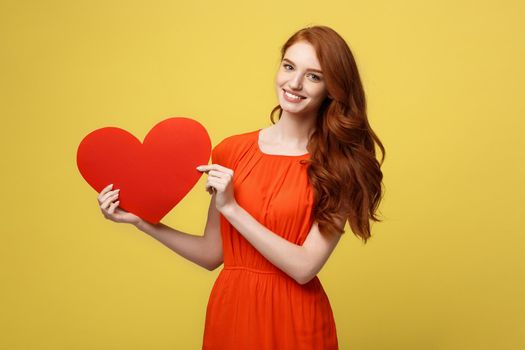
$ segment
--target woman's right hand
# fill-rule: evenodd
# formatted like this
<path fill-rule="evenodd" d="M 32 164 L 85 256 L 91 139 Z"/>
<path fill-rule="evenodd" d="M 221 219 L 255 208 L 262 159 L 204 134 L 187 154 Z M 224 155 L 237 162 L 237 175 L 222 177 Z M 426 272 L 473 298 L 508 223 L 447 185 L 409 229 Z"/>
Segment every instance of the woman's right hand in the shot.
<path fill-rule="evenodd" d="M 115 222 L 122 223 L 128 223 L 136 225 L 142 221 L 142 219 L 136 215 L 126 211 L 118 207 L 119 201 L 115 201 L 118 197 L 120 189 L 115 190 L 111 190 L 113 185 L 111 184 L 103 189 L 99 194 L 97 198 L 102 212 L 105 218 Z"/>

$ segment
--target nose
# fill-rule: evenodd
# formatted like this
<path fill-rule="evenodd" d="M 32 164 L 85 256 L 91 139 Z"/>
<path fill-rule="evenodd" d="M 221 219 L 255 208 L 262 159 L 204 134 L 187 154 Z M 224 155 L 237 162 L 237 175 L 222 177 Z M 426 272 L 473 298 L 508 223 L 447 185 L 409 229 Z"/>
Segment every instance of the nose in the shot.
<path fill-rule="evenodd" d="M 291 79 L 289 85 L 290 88 L 294 90 L 301 90 L 302 86 L 302 76 L 299 72 L 298 74 L 295 74 Z"/>

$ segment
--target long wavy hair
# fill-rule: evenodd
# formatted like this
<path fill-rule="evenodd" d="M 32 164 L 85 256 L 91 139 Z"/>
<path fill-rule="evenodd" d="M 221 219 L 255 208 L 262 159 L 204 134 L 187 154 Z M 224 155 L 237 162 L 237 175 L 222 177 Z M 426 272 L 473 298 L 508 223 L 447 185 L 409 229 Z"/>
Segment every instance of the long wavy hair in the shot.
<path fill-rule="evenodd" d="M 317 25 L 303 28 L 294 33 L 281 48 L 281 61 L 289 47 L 299 41 L 306 41 L 314 47 L 324 76 L 329 97 L 320 106 L 316 121 L 316 127 L 309 140 L 307 148 L 310 154 L 307 170 L 309 179 L 314 191 L 314 202 L 313 215 L 322 234 L 333 232 L 344 233 L 337 224 L 336 219 L 348 222 L 353 233 L 365 242 L 371 237 L 370 220 L 382 222 L 375 214 L 382 198 L 382 183 L 383 175 L 380 169 L 385 157 L 385 148 L 370 126 L 367 116 L 365 94 L 355 60 L 351 51 L 344 39 L 334 30 L 326 26 Z M 279 119 L 282 114 L 282 107 L 278 105 L 270 112 L 270 121 L 275 124 L 273 116 L 278 111 Z M 381 163 L 376 158 L 375 143 L 382 152 Z"/>

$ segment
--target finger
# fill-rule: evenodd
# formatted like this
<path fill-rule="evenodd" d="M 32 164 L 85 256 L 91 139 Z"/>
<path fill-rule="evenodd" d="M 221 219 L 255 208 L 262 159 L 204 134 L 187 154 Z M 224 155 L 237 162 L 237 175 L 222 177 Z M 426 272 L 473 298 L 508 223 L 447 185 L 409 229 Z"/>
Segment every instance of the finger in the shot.
<path fill-rule="evenodd" d="M 103 198 L 99 199 L 99 204 L 102 205 L 106 200 L 112 196 L 112 194 L 107 194 L 103 196 L 101 197 Z"/>
<path fill-rule="evenodd" d="M 120 201 L 115 201 L 117 202 L 112 203 L 109 208 L 108 211 L 109 214 L 114 214 L 115 210 L 115 208 L 119 205 Z"/>
<path fill-rule="evenodd" d="M 215 187 L 211 187 L 206 191 L 211 195 L 215 195 L 213 194 L 217 193 L 217 189 L 213 188 Z"/>
<path fill-rule="evenodd" d="M 228 184 L 229 180 L 228 178 L 212 177 L 208 177 L 208 181 L 211 183 L 219 184 L 224 185 Z"/>
<path fill-rule="evenodd" d="M 212 194 L 214 189 L 210 184 L 206 183 L 205 188 L 208 193 Z"/>
<path fill-rule="evenodd" d="M 114 195 L 119 193 L 120 189 L 116 189 L 116 190 L 111 191 L 102 196 L 100 201 L 102 202 L 106 200 L 108 198 Z"/>
<path fill-rule="evenodd" d="M 223 191 L 226 188 L 225 183 L 223 183 L 221 179 L 216 179 L 218 180 L 213 179 L 209 179 L 208 183 L 207 184 L 208 187 L 212 187 L 216 189 L 217 190 Z"/>
<path fill-rule="evenodd" d="M 200 171 L 208 172 L 211 170 L 218 170 L 229 174 L 233 176 L 234 172 L 233 170 L 226 167 L 222 166 L 218 164 L 211 164 L 209 165 L 204 165 L 199 167 Z"/>
<path fill-rule="evenodd" d="M 102 200 L 102 198 L 106 193 L 107 192 L 112 188 L 113 184 L 109 184 L 111 185 L 108 185 L 100 191 L 100 192 L 97 197 L 97 199 L 100 203 Z"/>
<path fill-rule="evenodd" d="M 216 177 L 220 175 L 220 172 L 219 172 L 215 170 L 210 170 L 207 172 L 208 176 L 214 176 Z"/>
<path fill-rule="evenodd" d="M 200 165 L 196 167 L 197 171 L 205 173 L 208 171 L 208 165 L 206 164 L 202 165 Z"/>
<path fill-rule="evenodd" d="M 116 195 L 111 196 L 105 200 L 101 206 L 102 207 L 100 208 L 107 209 L 111 202 L 118 197 L 118 194 L 114 194 Z"/>
<path fill-rule="evenodd" d="M 210 170 L 208 174 L 208 176 L 211 176 L 219 178 L 226 178 L 224 177 L 230 178 L 231 176 L 231 174 L 220 171 L 214 170 Z"/>
<path fill-rule="evenodd" d="M 99 196 L 102 196 L 103 195 L 110 190 L 111 190 L 111 189 L 113 186 L 113 184 L 110 184 L 108 185 L 101 190 Z"/>

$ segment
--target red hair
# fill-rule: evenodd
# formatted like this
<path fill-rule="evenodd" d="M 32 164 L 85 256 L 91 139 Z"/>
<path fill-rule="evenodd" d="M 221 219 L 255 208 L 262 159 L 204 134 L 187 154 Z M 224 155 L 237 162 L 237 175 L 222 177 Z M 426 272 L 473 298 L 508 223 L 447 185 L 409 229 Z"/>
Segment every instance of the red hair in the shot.
<path fill-rule="evenodd" d="M 316 128 L 309 140 L 307 148 L 311 156 L 308 162 L 308 176 L 314 191 L 314 207 L 313 214 L 322 234 L 333 232 L 344 233 L 335 220 L 348 221 L 353 232 L 365 242 L 371 237 L 370 220 L 381 221 L 375 214 L 382 198 L 382 183 L 383 175 L 380 169 L 385 157 L 385 148 L 370 126 L 367 118 L 365 94 L 355 60 L 346 42 L 337 32 L 326 26 L 310 26 L 299 30 L 292 35 L 281 48 L 281 61 L 290 46 L 300 41 L 306 41 L 314 47 L 324 76 L 329 97 L 324 100 L 319 110 L 316 121 Z M 273 114 L 279 110 L 279 119 L 282 114 L 282 107 L 278 104 L 270 113 L 271 122 L 275 124 Z M 381 163 L 376 158 L 375 143 L 382 152 Z"/>

